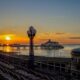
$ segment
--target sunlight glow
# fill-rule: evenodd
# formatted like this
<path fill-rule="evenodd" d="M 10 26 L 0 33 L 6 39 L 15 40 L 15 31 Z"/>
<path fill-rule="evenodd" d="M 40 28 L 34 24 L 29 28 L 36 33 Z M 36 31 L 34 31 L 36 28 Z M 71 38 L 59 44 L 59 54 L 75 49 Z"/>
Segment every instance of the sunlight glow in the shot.
<path fill-rule="evenodd" d="M 5 39 L 9 41 L 10 39 L 11 41 L 11 37 L 10 36 L 6 36 Z"/>

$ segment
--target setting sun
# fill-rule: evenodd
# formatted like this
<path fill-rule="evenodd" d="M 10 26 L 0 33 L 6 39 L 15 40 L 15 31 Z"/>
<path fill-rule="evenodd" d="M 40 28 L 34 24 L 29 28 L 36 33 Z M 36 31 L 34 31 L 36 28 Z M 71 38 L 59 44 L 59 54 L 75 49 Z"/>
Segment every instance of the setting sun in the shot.
<path fill-rule="evenodd" d="M 11 37 L 10 36 L 6 36 L 5 39 L 7 40 L 11 40 Z"/>

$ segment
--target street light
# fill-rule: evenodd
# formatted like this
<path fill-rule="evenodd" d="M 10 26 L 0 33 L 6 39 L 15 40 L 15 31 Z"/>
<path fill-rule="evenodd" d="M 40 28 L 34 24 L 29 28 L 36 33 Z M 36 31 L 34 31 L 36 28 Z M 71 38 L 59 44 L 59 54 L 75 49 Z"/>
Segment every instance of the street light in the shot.
<path fill-rule="evenodd" d="M 30 40 L 29 53 L 29 59 L 28 64 L 28 68 L 34 68 L 34 55 L 33 44 L 33 40 L 36 33 L 36 31 L 33 26 L 30 26 L 28 31 L 27 32 L 28 36 Z"/>

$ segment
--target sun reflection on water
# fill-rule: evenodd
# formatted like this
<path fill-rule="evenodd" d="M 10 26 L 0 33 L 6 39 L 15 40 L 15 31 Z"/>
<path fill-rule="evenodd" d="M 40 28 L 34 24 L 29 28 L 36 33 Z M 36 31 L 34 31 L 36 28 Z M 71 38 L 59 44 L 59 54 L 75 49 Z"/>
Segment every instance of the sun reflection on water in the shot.
<path fill-rule="evenodd" d="M 12 50 L 13 49 L 9 46 L 5 46 L 7 47 L 4 47 L 4 51 L 7 52 L 11 52 Z"/>

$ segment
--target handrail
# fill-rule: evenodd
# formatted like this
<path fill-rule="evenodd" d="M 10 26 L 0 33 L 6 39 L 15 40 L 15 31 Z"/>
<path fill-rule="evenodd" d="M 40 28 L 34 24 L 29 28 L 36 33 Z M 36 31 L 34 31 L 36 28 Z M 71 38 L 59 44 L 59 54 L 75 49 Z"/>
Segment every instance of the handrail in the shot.
<path fill-rule="evenodd" d="M 63 69 L 67 70 L 66 67 L 58 66 L 55 65 L 55 66 L 51 64 L 44 63 L 39 61 L 35 61 L 35 63 L 45 64 L 46 66 L 50 66 L 54 67 L 65 68 Z M 69 70 L 74 71 L 80 73 L 80 71 L 75 69 L 69 68 Z M 71 65 L 71 67 L 72 67 L 72 66 Z"/>

